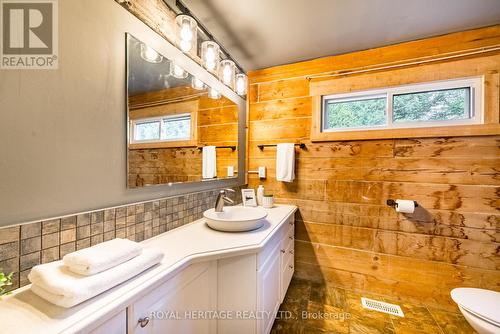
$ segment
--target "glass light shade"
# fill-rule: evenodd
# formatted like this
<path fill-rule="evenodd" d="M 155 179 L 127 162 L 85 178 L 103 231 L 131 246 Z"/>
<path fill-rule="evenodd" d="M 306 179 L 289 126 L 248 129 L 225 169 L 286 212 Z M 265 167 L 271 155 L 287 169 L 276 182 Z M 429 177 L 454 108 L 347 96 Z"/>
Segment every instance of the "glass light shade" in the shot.
<path fill-rule="evenodd" d="M 177 43 L 182 52 L 188 53 L 192 53 L 196 54 L 197 50 L 197 29 L 198 25 L 195 19 L 187 15 L 178 15 L 176 18 L 176 29 Z"/>
<path fill-rule="evenodd" d="M 195 77 L 193 77 L 192 80 L 191 84 L 192 88 L 199 90 L 203 90 L 205 89 L 205 85 L 202 81 Z"/>
<path fill-rule="evenodd" d="M 223 60 L 220 62 L 219 73 L 220 71 L 219 76 L 220 79 L 223 83 L 231 88 L 234 88 L 235 82 L 235 64 L 233 61 L 226 59 L 227 60 Z"/>
<path fill-rule="evenodd" d="M 187 78 L 188 74 L 188 72 L 186 71 L 181 67 L 176 64 L 172 61 L 170 69 L 170 75 L 176 78 L 181 79 Z"/>
<path fill-rule="evenodd" d="M 204 67 L 208 70 L 217 74 L 219 62 L 220 56 L 220 48 L 218 44 L 212 41 L 206 41 L 201 44 L 201 53 L 202 63 Z"/>
<path fill-rule="evenodd" d="M 221 93 L 215 89 L 214 88 L 210 88 L 208 94 L 211 99 L 217 99 L 221 98 Z"/>
<path fill-rule="evenodd" d="M 147 45 L 143 43 L 141 43 L 140 48 L 140 54 L 142 59 L 148 62 L 153 63 L 158 63 L 162 62 L 163 58 L 163 56 L 161 55 L 152 48 Z"/>
<path fill-rule="evenodd" d="M 247 91 L 247 77 L 245 74 L 241 73 L 236 75 L 236 85 L 235 89 L 237 94 L 241 96 L 242 96 L 246 95 Z"/>

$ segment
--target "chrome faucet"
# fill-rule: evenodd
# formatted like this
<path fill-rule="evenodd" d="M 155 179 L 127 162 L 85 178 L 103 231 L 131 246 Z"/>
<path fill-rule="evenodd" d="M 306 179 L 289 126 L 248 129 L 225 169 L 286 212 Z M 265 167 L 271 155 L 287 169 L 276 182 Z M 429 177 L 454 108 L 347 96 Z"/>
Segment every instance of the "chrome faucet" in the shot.
<path fill-rule="evenodd" d="M 224 204 L 225 202 L 232 205 L 234 204 L 234 201 L 230 199 L 227 195 L 227 192 L 232 192 L 232 193 L 236 192 L 232 189 L 223 189 L 222 191 L 221 189 L 217 197 L 215 205 L 215 212 L 223 212 Z"/>

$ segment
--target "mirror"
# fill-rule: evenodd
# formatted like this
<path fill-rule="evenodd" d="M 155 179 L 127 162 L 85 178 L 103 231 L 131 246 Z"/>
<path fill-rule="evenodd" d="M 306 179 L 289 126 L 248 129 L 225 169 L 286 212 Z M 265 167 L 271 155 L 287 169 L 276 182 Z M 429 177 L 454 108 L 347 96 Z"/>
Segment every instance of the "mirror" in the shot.
<path fill-rule="evenodd" d="M 127 182 L 129 189 L 154 185 L 217 180 L 238 177 L 238 122 L 239 106 L 229 98 L 222 95 L 220 87 L 211 87 L 176 63 L 176 60 L 163 54 L 131 35 L 127 33 L 127 93 L 128 113 L 127 122 L 128 178 Z"/>

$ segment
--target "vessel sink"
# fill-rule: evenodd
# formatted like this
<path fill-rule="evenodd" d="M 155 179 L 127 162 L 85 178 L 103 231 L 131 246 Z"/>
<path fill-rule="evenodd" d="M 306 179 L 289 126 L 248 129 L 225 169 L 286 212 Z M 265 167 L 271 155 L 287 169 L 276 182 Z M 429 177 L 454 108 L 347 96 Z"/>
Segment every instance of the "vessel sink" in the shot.
<path fill-rule="evenodd" d="M 215 209 L 210 209 L 204 212 L 204 217 L 206 218 L 206 222 L 208 226 L 215 230 L 222 231 L 235 232 L 248 231 L 260 228 L 263 224 L 263 220 L 267 215 L 267 211 L 261 208 L 254 207 L 230 206 L 223 208 L 223 212 L 215 212 Z"/>

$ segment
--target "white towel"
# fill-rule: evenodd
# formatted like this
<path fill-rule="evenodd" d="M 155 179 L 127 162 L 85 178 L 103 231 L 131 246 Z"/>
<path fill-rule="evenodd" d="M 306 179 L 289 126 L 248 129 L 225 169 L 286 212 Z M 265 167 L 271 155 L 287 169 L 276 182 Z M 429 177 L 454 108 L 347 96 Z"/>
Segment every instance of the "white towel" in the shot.
<path fill-rule="evenodd" d="M 144 249 L 141 255 L 134 258 L 115 267 L 94 275 L 88 276 L 79 275 L 69 271 L 62 261 L 57 261 L 44 264 L 33 267 L 28 277 L 29 281 L 32 283 L 31 290 L 40 297 L 52 303 L 62 307 L 68 308 L 78 304 L 116 286 L 160 262 L 163 256 L 162 252 L 152 249 Z"/>
<path fill-rule="evenodd" d="M 289 182 L 293 182 L 295 175 L 294 171 L 295 167 L 295 145 L 292 143 L 285 143 L 281 144 L 277 144 L 276 161 L 276 177 L 277 181 Z"/>
<path fill-rule="evenodd" d="M 215 178 L 217 176 L 216 173 L 216 147 L 214 146 L 204 146 L 202 152 L 202 175 L 203 179 Z"/>
<path fill-rule="evenodd" d="M 72 271 L 78 274 L 85 275 L 92 275 L 116 266 L 141 254 L 142 250 L 142 246 L 138 243 L 127 239 L 116 238 L 85 249 L 80 250 L 66 255 L 63 258 L 63 263 Z"/>

